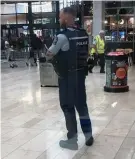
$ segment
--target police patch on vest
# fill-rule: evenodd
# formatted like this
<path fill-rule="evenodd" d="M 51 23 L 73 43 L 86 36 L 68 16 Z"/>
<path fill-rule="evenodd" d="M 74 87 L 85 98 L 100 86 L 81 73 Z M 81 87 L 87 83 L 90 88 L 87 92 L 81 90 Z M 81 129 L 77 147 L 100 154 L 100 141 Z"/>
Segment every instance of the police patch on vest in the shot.
<path fill-rule="evenodd" d="M 53 44 L 56 45 L 58 41 L 58 37 L 56 35 L 53 41 Z"/>
<path fill-rule="evenodd" d="M 75 44 L 80 46 L 83 45 L 87 45 L 88 43 L 88 41 L 84 41 L 82 42 L 78 42 Z"/>

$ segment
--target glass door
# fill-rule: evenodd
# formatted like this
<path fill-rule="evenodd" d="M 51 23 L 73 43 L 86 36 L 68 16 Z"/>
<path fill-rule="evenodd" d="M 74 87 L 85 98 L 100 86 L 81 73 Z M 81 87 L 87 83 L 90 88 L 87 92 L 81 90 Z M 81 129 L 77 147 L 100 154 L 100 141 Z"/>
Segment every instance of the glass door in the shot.
<path fill-rule="evenodd" d="M 8 37 L 9 33 L 9 29 L 2 29 L 2 37 Z"/>

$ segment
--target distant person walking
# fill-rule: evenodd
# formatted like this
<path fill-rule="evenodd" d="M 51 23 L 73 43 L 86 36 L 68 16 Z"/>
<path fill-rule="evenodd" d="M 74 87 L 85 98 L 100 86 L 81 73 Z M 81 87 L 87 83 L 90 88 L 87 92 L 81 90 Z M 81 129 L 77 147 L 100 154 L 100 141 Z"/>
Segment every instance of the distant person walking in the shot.
<path fill-rule="evenodd" d="M 105 33 L 102 29 L 99 33 L 100 34 L 94 37 L 93 46 L 91 50 L 91 54 L 94 55 L 94 58 L 97 63 L 97 59 L 99 59 L 100 71 L 100 73 L 105 73 L 104 66 L 105 68 L 105 59 L 104 55 L 105 49 Z M 92 74 L 92 70 L 91 68 L 91 72 Z"/>
<path fill-rule="evenodd" d="M 40 38 L 37 37 L 36 34 L 33 34 L 31 38 L 31 44 L 30 55 L 30 59 L 29 57 L 28 61 L 31 61 L 31 66 L 33 66 L 35 64 L 37 67 L 37 58 L 41 57 L 40 56 L 41 51 L 43 46 L 43 44 Z M 26 63 L 27 67 L 29 64 L 27 61 Z"/>

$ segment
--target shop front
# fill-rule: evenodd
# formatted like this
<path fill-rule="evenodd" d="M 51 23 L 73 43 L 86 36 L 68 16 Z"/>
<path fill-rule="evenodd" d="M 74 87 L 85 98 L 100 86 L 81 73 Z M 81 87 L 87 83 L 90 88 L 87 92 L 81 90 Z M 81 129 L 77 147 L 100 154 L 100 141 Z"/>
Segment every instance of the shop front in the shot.
<path fill-rule="evenodd" d="M 112 5 L 109 2 L 105 3 L 105 18 L 104 23 L 106 34 L 107 49 L 106 50 L 107 52 L 112 51 L 122 51 L 128 54 L 132 57 L 133 62 L 135 63 L 135 2 L 133 1 L 127 1 L 129 2 L 124 1 L 122 2 L 113 2 Z"/>
<path fill-rule="evenodd" d="M 26 35 L 26 34 L 30 34 L 34 33 L 38 35 L 36 36 L 41 36 L 46 33 L 46 32 L 52 34 L 50 35 L 54 35 L 55 33 L 59 28 L 59 3 L 58 1 L 46 2 L 25 2 L 20 2 L 22 3 L 14 2 L 14 3 L 9 1 L 6 3 L 2 3 L 1 6 L 2 10 L 1 11 L 1 36 L 4 37 L 8 37 L 15 36 L 19 37 L 22 33 Z"/>

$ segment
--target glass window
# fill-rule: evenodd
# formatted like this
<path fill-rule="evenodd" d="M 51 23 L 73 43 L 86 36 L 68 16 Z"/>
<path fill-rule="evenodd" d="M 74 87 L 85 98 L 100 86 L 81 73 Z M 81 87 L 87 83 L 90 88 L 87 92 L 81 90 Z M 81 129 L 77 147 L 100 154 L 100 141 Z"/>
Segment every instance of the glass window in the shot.
<path fill-rule="evenodd" d="M 60 3 L 60 7 L 59 8 L 60 10 L 63 9 L 63 3 Z"/>
<path fill-rule="evenodd" d="M 1 15 L 1 24 L 8 24 L 6 25 L 11 24 L 16 24 L 16 15 L 15 14 L 13 15 Z"/>
<path fill-rule="evenodd" d="M 42 14 L 40 13 L 33 13 L 32 17 L 33 17 L 34 24 L 41 24 L 42 22 Z"/>
<path fill-rule="evenodd" d="M 17 23 L 20 24 L 26 24 L 26 14 L 17 14 Z"/>
<path fill-rule="evenodd" d="M 1 4 L 1 14 L 12 14 L 16 13 L 15 6 L 15 4 Z"/>
<path fill-rule="evenodd" d="M 41 6 L 42 8 L 42 12 L 50 12 L 54 11 L 52 7 L 52 2 L 42 2 Z"/>
<path fill-rule="evenodd" d="M 17 13 L 28 13 L 28 3 L 17 3 L 16 5 L 17 9 Z"/>
<path fill-rule="evenodd" d="M 52 12 L 56 12 L 56 1 L 52 1 Z"/>
<path fill-rule="evenodd" d="M 55 12 L 56 10 L 56 3 L 55 2 L 51 3 L 53 2 L 41 2 L 41 5 L 40 3 L 34 4 L 36 3 L 32 3 L 32 11 L 33 13 L 42 12 L 53 12 L 51 11 Z"/>
<path fill-rule="evenodd" d="M 34 19 L 34 24 L 41 24 L 42 23 L 42 19 Z"/>
<path fill-rule="evenodd" d="M 41 4 L 41 2 L 32 2 L 32 5 L 37 5 Z"/>
<path fill-rule="evenodd" d="M 125 1 L 121 2 L 121 7 L 132 7 L 133 5 L 133 1 L 126 1 L 124 2 Z"/>
<path fill-rule="evenodd" d="M 42 24 L 46 24 L 50 23 L 54 24 L 56 20 L 55 18 L 43 18 L 42 20 Z"/>
<path fill-rule="evenodd" d="M 33 13 L 42 12 L 42 6 L 40 5 L 32 5 L 32 11 Z"/>
<path fill-rule="evenodd" d="M 59 6 L 60 10 L 64 8 L 64 0 L 60 0 L 59 2 Z"/>
<path fill-rule="evenodd" d="M 117 8 L 115 9 L 106 9 L 105 13 L 109 15 L 116 15 L 117 13 Z"/>

